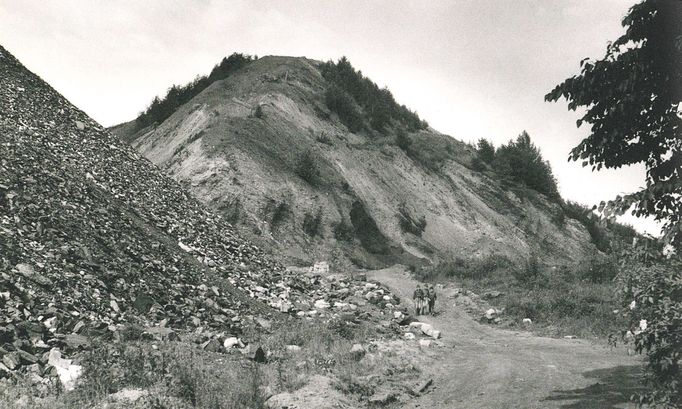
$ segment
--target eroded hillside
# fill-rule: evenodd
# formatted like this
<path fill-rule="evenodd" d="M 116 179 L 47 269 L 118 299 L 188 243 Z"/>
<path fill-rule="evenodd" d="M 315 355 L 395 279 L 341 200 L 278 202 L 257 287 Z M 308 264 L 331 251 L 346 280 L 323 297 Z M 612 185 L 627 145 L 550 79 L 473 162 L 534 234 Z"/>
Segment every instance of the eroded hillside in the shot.
<path fill-rule="evenodd" d="M 494 254 L 520 261 L 535 253 L 555 264 L 576 261 L 595 251 L 588 234 L 578 221 L 564 217 L 561 207 L 535 191 L 519 185 L 501 182 L 493 172 L 472 170 L 473 150 L 467 145 L 428 128 L 408 133 L 414 148 L 423 148 L 419 155 L 409 155 L 396 144 L 396 128 L 388 127 L 384 133 L 361 130 L 351 132 L 325 102 L 325 93 L 331 85 L 321 74 L 321 63 L 303 58 L 261 57 L 222 80 L 216 81 L 162 122 L 136 131 L 135 121 L 114 128 L 114 132 L 129 140 L 140 153 L 185 185 L 202 201 L 217 210 L 254 240 L 276 247 L 289 261 L 309 262 L 319 258 L 370 266 L 400 262 L 414 264 L 450 257 L 476 258 Z"/>

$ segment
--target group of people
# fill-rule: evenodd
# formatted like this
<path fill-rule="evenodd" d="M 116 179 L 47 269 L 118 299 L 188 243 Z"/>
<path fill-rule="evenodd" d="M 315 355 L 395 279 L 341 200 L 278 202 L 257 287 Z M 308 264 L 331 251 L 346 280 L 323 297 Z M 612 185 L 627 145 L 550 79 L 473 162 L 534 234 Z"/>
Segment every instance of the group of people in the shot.
<path fill-rule="evenodd" d="M 423 289 L 422 285 L 417 285 L 413 295 L 413 298 L 415 306 L 416 315 L 430 314 L 433 315 L 435 306 L 436 297 L 436 293 L 435 289 L 433 285 L 424 285 Z"/>

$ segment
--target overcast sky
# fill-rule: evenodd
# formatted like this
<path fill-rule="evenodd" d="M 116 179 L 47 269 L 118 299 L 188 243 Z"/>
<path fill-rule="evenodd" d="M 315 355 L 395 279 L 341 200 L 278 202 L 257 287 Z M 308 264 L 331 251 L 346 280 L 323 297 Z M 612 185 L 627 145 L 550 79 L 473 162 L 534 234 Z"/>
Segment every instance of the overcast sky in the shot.
<path fill-rule="evenodd" d="M 565 103 L 544 103 L 543 96 L 564 79 L 579 72 L 579 61 L 586 57 L 598 58 L 604 55 L 606 44 L 623 33 L 620 21 L 635 0 L 550 0 L 386 1 L 171 1 L 167 0 L 123 1 L 86 1 L 0 0 L 0 43 L 31 69 L 105 127 L 133 119 L 156 94 L 163 94 L 172 83 L 184 84 L 199 74 L 206 74 L 221 58 L 236 51 L 254 55 L 290 55 L 325 60 L 347 56 L 353 65 L 381 86 L 388 86 L 398 101 L 415 110 L 437 130 L 468 142 L 485 136 L 498 146 L 526 130 L 552 165 L 563 197 L 590 205 L 636 189 L 644 184 L 643 168 L 594 173 L 575 162 L 567 162 L 568 153 L 588 132 L 575 126 L 578 113 L 567 111 Z M 653 223 L 627 218 L 639 231 L 659 232 Z"/>

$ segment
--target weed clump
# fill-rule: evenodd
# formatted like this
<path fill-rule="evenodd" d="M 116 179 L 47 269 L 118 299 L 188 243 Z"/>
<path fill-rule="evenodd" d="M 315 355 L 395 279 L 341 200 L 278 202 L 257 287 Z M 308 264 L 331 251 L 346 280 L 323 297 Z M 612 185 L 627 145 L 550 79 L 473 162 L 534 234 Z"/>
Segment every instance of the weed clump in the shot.
<path fill-rule="evenodd" d="M 295 173 L 305 181 L 311 185 L 315 186 L 319 184 L 321 172 L 320 172 L 315 156 L 311 150 L 307 150 L 300 155 L 297 161 L 295 168 Z"/>

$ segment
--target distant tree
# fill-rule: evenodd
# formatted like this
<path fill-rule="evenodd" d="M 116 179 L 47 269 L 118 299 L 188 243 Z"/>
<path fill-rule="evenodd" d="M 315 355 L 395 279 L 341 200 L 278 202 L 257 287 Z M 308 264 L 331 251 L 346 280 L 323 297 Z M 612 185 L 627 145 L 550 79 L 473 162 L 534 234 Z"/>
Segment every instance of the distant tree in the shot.
<path fill-rule="evenodd" d="M 361 71 L 356 71 L 346 57 L 343 57 L 336 62 L 328 61 L 321 66 L 321 73 L 329 85 L 325 99 L 329 108 L 338 114 L 341 120 L 347 125 L 351 124 L 350 128 L 361 129 L 357 116 L 364 122 L 368 123 L 370 128 L 380 132 L 386 132 L 391 126 L 396 125 L 405 127 L 411 131 L 428 128 L 427 122 L 421 120 L 417 114 L 411 111 L 403 105 L 398 105 L 390 91 L 385 88 L 380 88 L 373 82 L 362 75 Z M 346 100 L 346 96 L 354 103 L 352 105 Z"/>
<path fill-rule="evenodd" d="M 525 130 L 517 137 L 516 141 L 509 141 L 508 144 L 500 146 L 496 151 L 494 155 L 493 167 L 498 173 L 509 176 L 516 181 L 524 183 L 528 187 L 546 195 L 551 199 L 556 201 L 560 201 L 560 197 L 555 179 L 552 172 L 551 167 L 548 162 L 544 161 L 539 150 L 531 141 L 530 137 Z"/>
<path fill-rule="evenodd" d="M 626 31 L 620 38 L 608 45 L 604 58 L 597 61 L 582 60 L 580 74 L 567 79 L 544 97 L 550 102 L 565 97 L 569 109 L 586 108 L 577 125 L 590 124 L 590 134 L 571 151 L 569 158 L 593 169 L 614 168 L 642 163 L 646 169 L 646 186 L 637 191 L 600 204 L 599 209 L 607 217 L 623 214 L 630 209 L 635 216 L 650 216 L 663 223 L 663 241 L 682 251 L 682 117 L 682 0 L 645 0 L 632 7 L 622 21 Z M 658 252 L 650 252 L 656 245 L 626 253 L 620 279 L 625 314 L 630 319 L 636 350 L 647 354 L 649 393 L 639 401 L 667 407 L 682 407 L 682 281 L 680 277 L 681 263 L 660 258 Z"/>
<path fill-rule="evenodd" d="M 163 98 L 155 97 L 145 111 L 140 114 L 136 120 L 136 127 L 139 129 L 157 123 L 161 123 L 169 117 L 181 106 L 193 98 L 209 86 L 213 82 L 224 79 L 236 71 L 240 69 L 254 60 L 252 57 L 238 53 L 234 53 L 224 59 L 212 69 L 211 73 L 207 76 L 198 76 L 191 82 L 183 86 L 173 85 L 168 89 L 166 94 Z"/>
<path fill-rule="evenodd" d="M 480 159 L 485 162 L 489 164 L 493 162 L 495 155 L 495 148 L 492 143 L 485 139 L 481 138 L 477 144 L 477 152 Z"/>
<path fill-rule="evenodd" d="M 332 84 L 327 90 L 325 94 L 325 102 L 329 109 L 337 113 L 342 123 L 352 132 L 359 132 L 363 127 L 363 117 L 352 97 L 342 89 Z"/>

